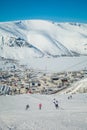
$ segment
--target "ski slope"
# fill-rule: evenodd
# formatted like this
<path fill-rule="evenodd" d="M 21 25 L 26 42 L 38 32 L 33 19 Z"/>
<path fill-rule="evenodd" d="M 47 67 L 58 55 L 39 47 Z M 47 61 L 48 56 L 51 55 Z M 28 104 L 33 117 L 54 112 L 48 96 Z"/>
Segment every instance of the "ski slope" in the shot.
<path fill-rule="evenodd" d="M 37 94 L 33 95 L 31 94 L 27 94 L 25 95 L 7 96 L 1 96 L 0 99 L 0 130 L 86 130 L 87 128 L 87 94 L 77 94 L 72 96 L 72 100 L 71 98 L 69 101 L 67 97 L 70 95 L 41 95 Z M 53 99 L 55 98 L 59 103 L 59 109 L 56 109 L 53 103 Z M 41 103 L 42 103 L 42 108 L 40 111 L 38 108 L 38 104 Z M 25 110 L 26 103 L 30 105 L 30 108 L 27 110 Z"/>

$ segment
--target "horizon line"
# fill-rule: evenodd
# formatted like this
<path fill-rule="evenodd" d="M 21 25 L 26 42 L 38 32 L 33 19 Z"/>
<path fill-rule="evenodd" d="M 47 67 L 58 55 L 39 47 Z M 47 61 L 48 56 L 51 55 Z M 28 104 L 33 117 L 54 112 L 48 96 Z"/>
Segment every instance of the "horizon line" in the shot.
<path fill-rule="evenodd" d="M 25 19 L 17 19 L 13 20 L 15 19 L 9 20 L 4 20 L 0 21 L 0 23 L 12 22 L 23 21 L 36 20 L 48 21 L 62 23 L 78 23 L 87 24 L 87 21 L 83 21 L 77 20 L 79 21 L 75 20 L 66 20 L 68 19 L 64 20 L 65 19 L 61 20 L 60 19 L 58 20 L 53 19 L 39 18 L 27 18 Z"/>

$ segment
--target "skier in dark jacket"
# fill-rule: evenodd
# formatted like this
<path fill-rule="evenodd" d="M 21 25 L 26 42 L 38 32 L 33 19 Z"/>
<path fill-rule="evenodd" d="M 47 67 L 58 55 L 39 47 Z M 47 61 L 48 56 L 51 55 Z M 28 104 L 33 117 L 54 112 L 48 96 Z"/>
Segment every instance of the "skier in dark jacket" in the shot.
<path fill-rule="evenodd" d="M 56 99 L 53 99 L 53 103 L 54 103 L 56 109 L 59 107 L 58 102 Z"/>
<path fill-rule="evenodd" d="M 27 111 L 29 109 L 29 105 L 27 103 L 26 108 Z"/>
<path fill-rule="evenodd" d="M 57 110 L 59 106 L 58 104 L 58 101 L 56 99 L 55 106 Z"/>

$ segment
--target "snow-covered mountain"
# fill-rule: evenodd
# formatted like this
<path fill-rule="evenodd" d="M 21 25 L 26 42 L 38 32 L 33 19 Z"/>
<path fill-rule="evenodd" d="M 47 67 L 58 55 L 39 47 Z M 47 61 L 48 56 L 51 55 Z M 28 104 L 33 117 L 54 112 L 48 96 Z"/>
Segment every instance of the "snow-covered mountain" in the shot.
<path fill-rule="evenodd" d="M 0 56 L 18 59 L 20 58 L 31 57 L 29 56 L 37 57 L 48 56 L 46 57 L 53 56 L 51 57 L 64 56 L 69 56 L 82 54 L 83 55 L 87 55 L 87 24 L 71 23 L 58 23 L 49 21 L 41 20 L 27 20 L 23 21 L 5 22 L 1 22 L 0 25 Z"/>

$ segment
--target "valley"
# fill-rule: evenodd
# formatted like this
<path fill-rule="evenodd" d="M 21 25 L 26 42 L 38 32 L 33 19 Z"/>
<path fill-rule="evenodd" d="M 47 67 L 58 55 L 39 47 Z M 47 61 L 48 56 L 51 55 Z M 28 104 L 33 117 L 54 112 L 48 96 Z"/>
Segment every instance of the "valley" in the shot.
<path fill-rule="evenodd" d="M 46 69 L 46 70 L 41 69 L 29 68 L 29 66 L 20 64 L 20 62 L 16 60 L 1 58 L 0 61 L 1 59 L 0 65 L 1 63 L 0 72 L 0 95 L 11 95 L 22 94 L 29 93 L 36 94 L 34 93 L 46 94 L 50 94 L 59 93 L 65 90 L 65 91 L 73 86 L 73 84 L 83 79 L 87 78 L 87 71 L 85 67 L 83 70 L 68 70 L 54 72 L 54 73 Z M 85 93 L 87 92 L 87 89 L 85 88 L 81 91 L 78 92 Z"/>

